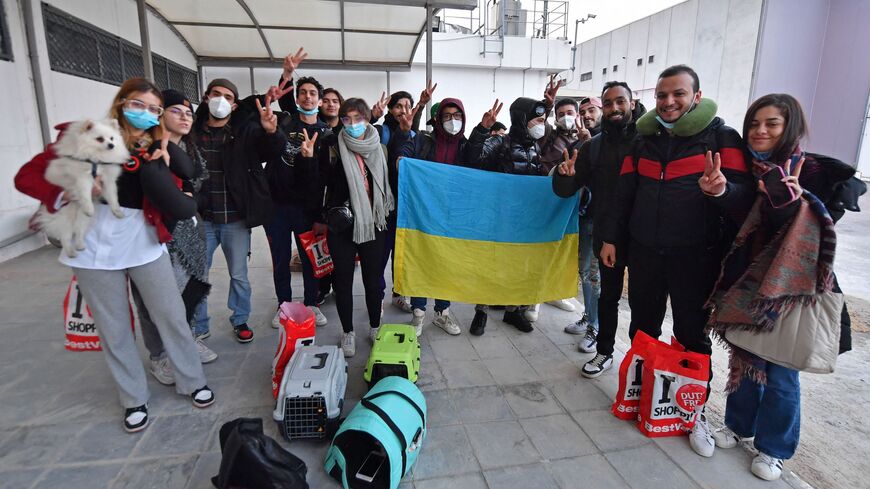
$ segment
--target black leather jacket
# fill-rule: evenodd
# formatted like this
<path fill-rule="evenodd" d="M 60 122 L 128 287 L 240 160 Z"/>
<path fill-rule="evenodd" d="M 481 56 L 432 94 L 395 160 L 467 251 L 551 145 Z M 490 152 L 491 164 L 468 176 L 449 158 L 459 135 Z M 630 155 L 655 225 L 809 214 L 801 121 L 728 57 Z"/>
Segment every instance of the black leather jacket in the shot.
<path fill-rule="evenodd" d="M 539 159 L 537 148 L 533 142 L 520 142 L 513 140 L 509 134 L 489 137 L 489 130 L 479 125 L 473 129 L 469 142 L 471 159 L 477 167 L 486 170 L 513 174 L 528 175 L 543 175 L 543 169 Z"/>

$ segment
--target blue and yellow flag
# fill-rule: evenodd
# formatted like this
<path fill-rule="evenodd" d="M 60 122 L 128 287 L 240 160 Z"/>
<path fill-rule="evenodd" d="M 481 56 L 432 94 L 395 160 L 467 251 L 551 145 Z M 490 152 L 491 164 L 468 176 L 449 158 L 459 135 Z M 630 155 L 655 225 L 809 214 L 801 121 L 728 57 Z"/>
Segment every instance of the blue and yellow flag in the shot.
<path fill-rule="evenodd" d="M 578 198 L 563 199 L 553 194 L 550 178 L 544 177 L 509 175 L 405 158 L 400 161 L 398 203 L 398 220 L 394 259 L 394 287 L 402 295 L 490 305 L 514 305 L 531 304 L 576 296 L 578 283 Z"/>

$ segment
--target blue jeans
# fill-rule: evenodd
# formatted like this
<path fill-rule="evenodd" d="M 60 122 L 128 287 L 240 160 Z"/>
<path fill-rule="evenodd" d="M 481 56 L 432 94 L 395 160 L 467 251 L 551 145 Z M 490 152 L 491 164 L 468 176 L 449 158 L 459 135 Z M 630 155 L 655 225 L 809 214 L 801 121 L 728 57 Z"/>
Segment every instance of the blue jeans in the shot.
<path fill-rule="evenodd" d="M 579 220 L 579 271 L 584 304 L 589 324 L 597 332 L 599 327 L 598 318 L 598 301 L 600 294 L 600 277 L 598 260 L 593 250 L 592 226 L 593 221 L 591 216 L 581 216 Z"/>
<path fill-rule="evenodd" d="M 284 204 L 275 206 L 272 219 L 264 228 L 268 239 L 273 265 L 273 278 L 278 304 L 292 301 L 291 276 L 290 265 L 292 254 L 292 240 L 294 236 L 302 267 L 304 297 L 303 302 L 307 307 L 316 305 L 318 290 L 318 281 L 314 275 L 313 268 L 299 238 L 299 234 L 312 230 L 313 222 L 301 206 Z"/>
<path fill-rule="evenodd" d="M 770 362 L 764 362 L 767 379 L 766 385 L 761 385 L 746 377 L 742 379 L 737 389 L 727 397 L 725 419 L 725 424 L 740 437 L 755 437 L 754 444 L 757 449 L 770 456 L 782 459 L 790 459 L 794 454 L 799 443 L 800 420 L 800 395 L 799 372 Z"/>
<path fill-rule="evenodd" d="M 209 272 L 212 265 L 213 255 L 219 244 L 225 256 L 230 276 L 230 287 L 228 296 L 227 307 L 234 312 L 230 317 L 230 323 L 234 327 L 247 323 L 251 310 L 251 299 L 252 291 L 248 278 L 247 261 L 250 253 L 251 243 L 251 232 L 242 220 L 226 224 L 215 224 L 206 220 L 204 224 L 207 246 L 207 259 Z M 206 299 L 197 308 L 194 315 L 194 335 L 198 336 L 209 331 L 209 319 Z"/>
<path fill-rule="evenodd" d="M 428 299 L 426 298 L 414 297 L 409 300 L 413 309 L 419 309 L 425 312 Z M 435 299 L 435 305 L 434 307 L 436 312 L 440 312 L 450 307 L 450 301 L 443 300 L 439 299 Z"/>

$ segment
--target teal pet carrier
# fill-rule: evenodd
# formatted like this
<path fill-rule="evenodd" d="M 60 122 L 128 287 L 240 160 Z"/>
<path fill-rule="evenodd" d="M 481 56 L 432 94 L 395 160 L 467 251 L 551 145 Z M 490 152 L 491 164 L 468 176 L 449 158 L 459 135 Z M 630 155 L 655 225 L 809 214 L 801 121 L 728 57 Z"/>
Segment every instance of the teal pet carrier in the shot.
<path fill-rule="evenodd" d="M 339 428 L 327 453 L 324 467 L 327 473 L 340 482 L 345 489 L 396 489 L 415 462 L 426 434 L 426 404 L 424 396 L 413 383 L 403 377 L 391 376 L 379 381 L 354 408 Z"/>

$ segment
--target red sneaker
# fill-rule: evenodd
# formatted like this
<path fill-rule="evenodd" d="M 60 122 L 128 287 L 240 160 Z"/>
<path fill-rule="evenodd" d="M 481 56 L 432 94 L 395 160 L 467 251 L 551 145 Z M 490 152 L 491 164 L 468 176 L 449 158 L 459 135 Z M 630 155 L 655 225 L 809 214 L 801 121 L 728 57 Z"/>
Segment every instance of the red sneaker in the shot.
<path fill-rule="evenodd" d="M 254 335 L 253 330 L 250 329 L 246 323 L 234 327 L 234 332 L 236 339 L 239 343 L 248 343 L 253 341 Z"/>

